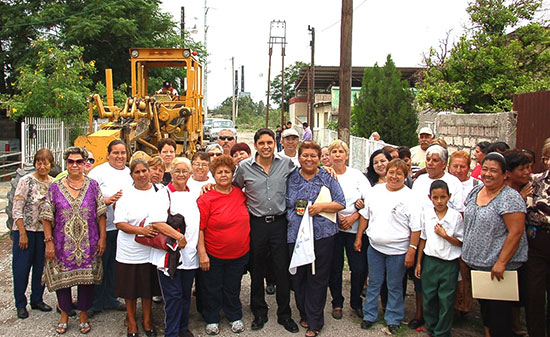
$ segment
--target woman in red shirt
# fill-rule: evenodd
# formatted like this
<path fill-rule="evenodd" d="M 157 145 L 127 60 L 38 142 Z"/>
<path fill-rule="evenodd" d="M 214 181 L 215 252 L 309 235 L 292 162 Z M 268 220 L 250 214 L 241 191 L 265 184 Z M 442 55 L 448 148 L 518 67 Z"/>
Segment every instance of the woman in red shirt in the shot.
<path fill-rule="evenodd" d="M 206 334 L 216 336 L 219 332 L 220 310 L 222 309 L 230 323 L 232 332 L 237 333 L 244 331 L 244 325 L 242 321 L 242 306 L 240 300 L 241 277 L 249 257 L 250 235 L 250 225 L 249 214 L 245 203 L 246 199 L 244 194 L 240 189 L 233 186 L 232 182 L 235 166 L 231 157 L 227 155 L 223 155 L 214 159 L 209 168 L 215 180 L 213 189 L 199 197 L 197 201 L 201 216 L 198 248 L 197 246 L 201 271 L 201 291 L 204 297 L 202 314 L 206 322 Z"/>

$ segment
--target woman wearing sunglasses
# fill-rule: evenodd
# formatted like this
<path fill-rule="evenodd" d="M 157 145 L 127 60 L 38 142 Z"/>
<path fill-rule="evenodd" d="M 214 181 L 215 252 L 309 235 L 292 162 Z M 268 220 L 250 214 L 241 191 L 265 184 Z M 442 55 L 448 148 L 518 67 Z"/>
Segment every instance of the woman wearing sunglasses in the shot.
<path fill-rule="evenodd" d="M 101 261 L 101 257 L 106 247 L 106 208 L 102 194 L 97 182 L 84 175 L 84 170 L 88 154 L 84 148 L 76 147 L 69 147 L 62 156 L 66 162 L 68 175 L 50 186 L 40 215 L 44 228 L 44 235 L 46 262 L 44 273 L 44 279 L 49 291 L 56 291 L 59 306 L 61 310 L 61 317 L 56 329 L 57 334 L 62 334 L 67 331 L 68 313 L 72 308 L 71 287 L 78 286 L 78 295 L 77 308 L 80 312 L 80 330 L 82 334 L 88 333 L 91 329 L 88 319 L 87 311 L 92 307 L 94 292 L 94 284 L 100 284 L 103 271 Z"/>
<path fill-rule="evenodd" d="M 95 159 L 93 154 L 91 151 L 84 148 L 87 152 L 88 153 L 88 157 L 85 161 L 84 170 L 84 174 L 87 175 L 91 170 L 94 166 L 95 162 Z M 66 170 L 57 175 L 53 180 L 53 182 L 59 181 L 60 180 L 68 175 L 68 171 Z"/>

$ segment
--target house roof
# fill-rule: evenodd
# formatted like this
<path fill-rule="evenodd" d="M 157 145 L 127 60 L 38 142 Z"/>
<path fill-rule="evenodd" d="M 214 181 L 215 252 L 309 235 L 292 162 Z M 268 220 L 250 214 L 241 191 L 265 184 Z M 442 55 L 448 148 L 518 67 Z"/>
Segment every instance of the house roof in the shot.
<path fill-rule="evenodd" d="M 321 90 L 328 91 L 333 86 L 339 86 L 339 71 L 340 67 L 336 66 L 315 66 L 315 90 Z M 402 80 L 408 80 L 412 87 L 418 80 L 418 73 L 425 68 L 415 67 L 396 67 L 402 74 Z M 309 66 L 302 66 L 300 70 L 296 84 L 296 90 L 307 90 L 308 84 L 307 85 L 308 80 Z M 361 87 L 364 73 L 366 67 L 352 67 L 352 87 Z"/>

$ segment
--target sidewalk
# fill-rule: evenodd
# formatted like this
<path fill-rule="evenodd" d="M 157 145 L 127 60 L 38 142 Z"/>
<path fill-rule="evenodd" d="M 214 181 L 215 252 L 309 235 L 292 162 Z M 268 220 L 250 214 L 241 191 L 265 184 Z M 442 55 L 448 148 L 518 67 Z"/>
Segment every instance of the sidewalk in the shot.
<path fill-rule="evenodd" d="M 10 191 L 11 187 L 9 180 L 4 182 L 0 182 L 0 237 L 9 232 L 6 226 L 7 216 L 8 215 L 4 212 L 6 207 L 8 202 L 7 197 L 7 193 Z"/>

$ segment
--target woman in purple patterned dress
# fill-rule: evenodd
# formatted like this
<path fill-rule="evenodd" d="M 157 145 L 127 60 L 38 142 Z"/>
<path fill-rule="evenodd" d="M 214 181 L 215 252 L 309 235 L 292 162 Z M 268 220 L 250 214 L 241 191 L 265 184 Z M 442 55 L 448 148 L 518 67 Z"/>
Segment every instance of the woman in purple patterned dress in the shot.
<path fill-rule="evenodd" d="M 67 331 L 68 313 L 72 308 L 71 287 L 78 286 L 78 295 L 77 308 L 80 312 L 80 332 L 84 334 L 90 331 L 87 313 L 93 302 L 94 284 L 101 284 L 102 274 L 102 268 L 100 256 L 104 253 L 106 242 L 106 207 L 103 200 L 103 196 L 96 181 L 86 177 L 83 173 L 86 160 L 88 155 L 85 149 L 77 147 L 70 147 L 65 152 L 63 157 L 66 162 L 68 176 L 51 184 L 40 217 L 43 222 L 46 247 L 46 263 L 43 277 L 49 291 L 56 291 L 59 305 L 61 312 L 61 317 L 56 329 L 57 334 L 63 334 Z"/>

